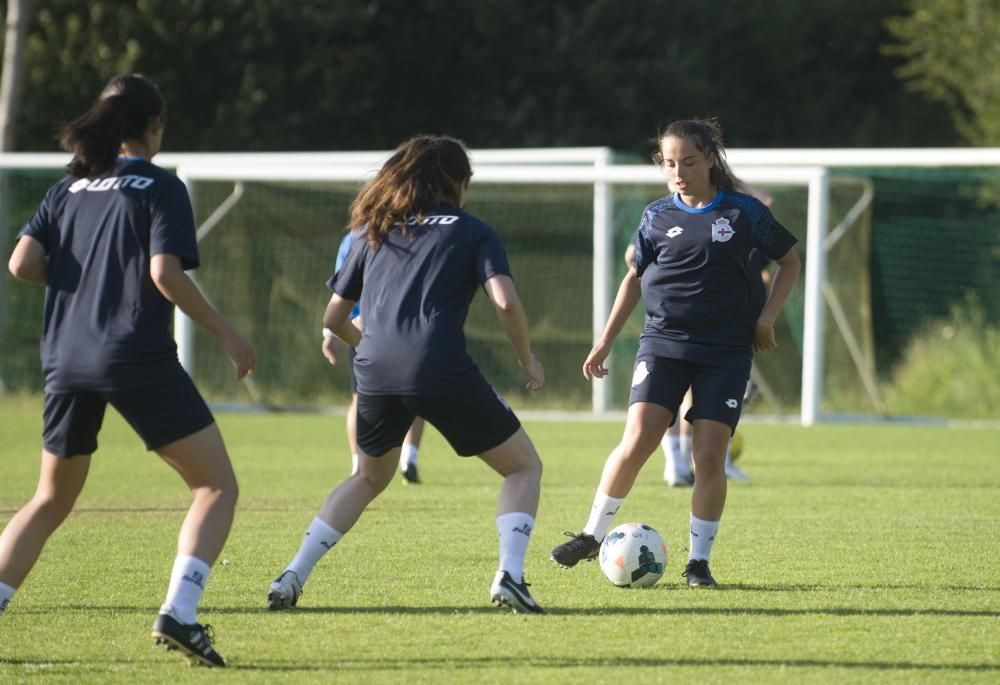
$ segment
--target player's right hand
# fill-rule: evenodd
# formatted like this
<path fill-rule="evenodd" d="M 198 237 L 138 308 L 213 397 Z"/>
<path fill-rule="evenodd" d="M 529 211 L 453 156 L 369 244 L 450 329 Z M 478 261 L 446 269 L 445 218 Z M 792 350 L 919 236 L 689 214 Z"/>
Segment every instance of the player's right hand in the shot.
<path fill-rule="evenodd" d="M 582 368 L 583 375 L 588 380 L 595 378 L 603 378 L 609 374 L 608 370 L 603 363 L 607 357 L 611 350 L 611 345 L 603 341 L 599 341 L 592 349 L 585 361 Z"/>
<path fill-rule="evenodd" d="M 233 363 L 236 375 L 236 380 L 241 380 L 246 376 L 252 374 L 256 364 L 255 351 L 251 344 L 235 330 L 231 329 L 224 336 L 222 340 L 223 347 Z"/>
<path fill-rule="evenodd" d="M 337 357 L 339 353 L 339 343 L 337 338 L 324 336 L 321 349 L 323 354 L 332 366 L 337 363 Z"/>
<path fill-rule="evenodd" d="M 526 366 L 522 365 L 522 367 L 528 375 L 530 379 L 526 386 L 528 390 L 534 391 L 538 390 L 543 386 L 545 378 L 545 373 L 542 365 L 533 354 L 530 363 Z"/>

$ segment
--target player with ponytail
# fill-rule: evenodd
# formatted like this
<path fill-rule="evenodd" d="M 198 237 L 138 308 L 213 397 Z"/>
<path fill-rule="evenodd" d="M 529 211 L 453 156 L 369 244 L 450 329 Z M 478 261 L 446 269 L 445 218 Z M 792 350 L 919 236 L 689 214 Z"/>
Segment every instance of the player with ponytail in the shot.
<path fill-rule="evenodd" d="M 196 610 L 211 569 L 230 531 L 238 490 L 229 457 L 210 410 L 180 364 L 171 331 L 175 305 L 214 335 L 233 363 L 237 380 L 254 370 L 254 349 L 203 297 L 186 272 L 199 264 L 193 213 L 187 191 L 178 178 L 151 163 L 161 146 L 167 107 L 157 87 L 142 75 L 128 74 L 112 78 L 89 111 L 62 127 L 60 139 L 72 156 L 67 177 L 52 187 L 19 236 L 8 266 L 14 276 L 46 287 L 41 351 L 45 385 L 41 474 L 35 496 L 13 516 L 0 536 L 0 614 L 36 562 L 46 541 L 71 511 L 83 487 L 107 405 L 114 406 L 151 449 L 180 474 L 194 497 L 182 524 L 166 598 L 154 622 L 152 634 L 157 641 L 180 650 L 193 664 L 224 666 L 224 659 L 213 649 L 211 627 L 197 623 Z"/>
<path fill-rule="evenodd" d="M 709 569 L 709 559 L 726 500 L 727 486 L 724 465 L 727 445 L 738 423 L 753 352 L 775 348 L 774 323 L 800 271 L 800 262 L 793 246 L 797 239 L 780 224 L 761 201 L 738 190 L 737 182 L 726 162 L 718 125 L 712 120 L 687 119 L 673 122 L 658 138 L 657 164 L 664 170 L 671 193 L 647 206 L 636 230 L 629 270 L 621 284 L 605 329 L 581 368 L 586 379 L 601 379 L 609 373 L 604 364 L 615 339 L 641 298 L 646 308 L 646 322 L 636 355 L 624 435 L 607 459 L 589 517 L 581 533 L 551 551 L 552 560 L 566 568 L 595 557 L 614 517 L 631 489 L 642 466 L 659 445 L 666 429 L 680 417 L 692 424 L 695 473 L 691 503 L 689 557 L 684 573 L 690 587 L 712 587 L 717 584 Z M 759 311 L 752 303 L 752 282 L 760 276 L 749 272 L 749 254 L 755 247 L 779 264 L 767 301 Z M 678 416 L 678 407 L 690 387 L 694 404 L 684 417 Z"/>

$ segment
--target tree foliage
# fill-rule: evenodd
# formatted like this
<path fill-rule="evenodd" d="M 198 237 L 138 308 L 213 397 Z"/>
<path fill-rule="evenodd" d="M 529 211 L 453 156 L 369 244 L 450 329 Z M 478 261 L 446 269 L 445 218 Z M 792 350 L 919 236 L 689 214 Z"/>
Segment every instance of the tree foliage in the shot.
<path fill-rule="evenodd" d="M 864 3 L 718 0 L 709 7 L 701 0 L 555 0 L 513 3 L 508 0 L 374 0 L 351 2 L 320 0 L 48 0 L 39 9 L 28 42 L 28 70 L 20 117 L 18 149 L 53 150 L 55 125 L 87 107 L 108 77 L 123 71 L 142 71 L 159 83 L 170 105 L 167 147 L 174 150 L 372 149 L 389 147 L 415 132 L 447 132 L 464 138 L 474 147 L 605 145 L 646 154 L 659 126 L 684 115 L 718 115 L 733 146 L 840 146 L 950 144 L 956 139 L 946 108 L 904 88 L 893 73 L 901 61 L 879 50 L 888 39 L 883 19 L 902 11 L 904 0 L 872 0 Z"/>
<path fill-rule="evenodd" d="M 1000 145 L 1000 7 L 998 0 L 910 0 L 908 15 L 888 18 L 887 27 L 899 42 L 886 47 L 886 54 L 905 57 L 906 63 L 898 69 L 900 76 L 910 80 L 914 88 L 947 105 L 955 118 L 958 129 L 969 142 L 976 145 Z"/>

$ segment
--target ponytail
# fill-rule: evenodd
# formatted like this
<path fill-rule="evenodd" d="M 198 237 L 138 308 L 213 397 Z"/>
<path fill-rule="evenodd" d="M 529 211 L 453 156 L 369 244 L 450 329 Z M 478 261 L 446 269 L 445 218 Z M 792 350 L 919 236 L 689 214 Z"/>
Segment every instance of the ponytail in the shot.
<path fill-rule="evenodd" d="M 135 74 L 117 76 L 108 83 L 93 106 L 81 116 L 61 127 L 59 137 L 62 148 L 73 153 L 73 158 L 67 166 L 67 171 L 72 177 L 83 178 L 99 175 L 112 167 L 124 141 L 143 138 L 152 118 L 165 116 L 165 103 L 156 86 L 145 77 Z"/>

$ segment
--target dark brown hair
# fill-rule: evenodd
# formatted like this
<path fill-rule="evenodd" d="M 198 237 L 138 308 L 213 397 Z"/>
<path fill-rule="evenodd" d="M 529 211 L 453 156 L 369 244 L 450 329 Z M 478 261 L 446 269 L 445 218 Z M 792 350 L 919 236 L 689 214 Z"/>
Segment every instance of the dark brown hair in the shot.
<path fill-rule="evenodd" d="M 74 157 L 67 166 L 67 172 L 74 177 L 81 178 L 99 175 L 112 167 L 119 153 L 122 142 L 132 139 L 142 139 L 153 117 L 165 118 L 165 102 L 156 85 L 146 78 L 137 74 L 127 74 L 115 77 L 109 81 L 92 107 L 81 116 L 61 127 L 59 137 L 63 149 L 73 153 Z"/>
<path fill-rule="evenodd" d="M 739 183 L 731 171 L 726 160 L 721 128 L 716 119 L 687 119 L 672 122 L 657 138 L 658 146 L 665 139 L 669 137 L 682 138 L 691 140 L 698 149 L 706 155 L 713 154 L 716 161 L 710 170 L 710 180 L 715 185 L 733 191 L 737 189 Z M 658 151 L 654 156 L 654 161 L 658 164 L 662 163 L 662 154 Z"/>
<path fill-rule="evenodd" d="M 364 228 L 366 238 L 373 249 L 377 249 L 386 234 L 396 225 L 400 225 L 405 233 L 408 220 L 420 221 L 426 213 L 443 204 L 459 204 L 462 186 L 472 177 L 471 165 L 464 144 L 455 138 L 438 135 L 418 135 L 401 144 L 385 163 L 375 177 L 366 183 L 352 203 L 350 225 L 352 229 Z"/>

